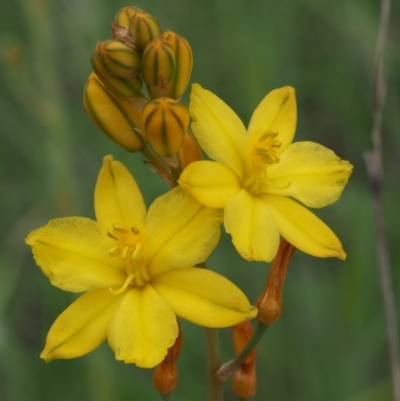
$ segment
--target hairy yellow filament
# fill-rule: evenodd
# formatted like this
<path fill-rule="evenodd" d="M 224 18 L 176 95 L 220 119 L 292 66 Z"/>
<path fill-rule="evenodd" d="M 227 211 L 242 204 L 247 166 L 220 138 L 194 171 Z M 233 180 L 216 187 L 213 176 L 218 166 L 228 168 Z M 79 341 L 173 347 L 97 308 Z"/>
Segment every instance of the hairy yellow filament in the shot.
<path fill-rule="evenodd" d="M 124 283 L 119 289 L 115 290 L 111 287 L 109 287 L 109 291 L 114 294 L 116 295 L 120 294 L 124 291 L 126 290 L 126 289 L 135 277 L 135 273 L 131 273 L 126 279 Z"/>

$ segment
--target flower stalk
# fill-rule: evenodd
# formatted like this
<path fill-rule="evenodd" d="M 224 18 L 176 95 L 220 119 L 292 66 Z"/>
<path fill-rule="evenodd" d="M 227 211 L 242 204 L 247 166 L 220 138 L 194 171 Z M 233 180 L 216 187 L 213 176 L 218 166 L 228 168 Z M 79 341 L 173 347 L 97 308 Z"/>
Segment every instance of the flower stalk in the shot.
<path fill-rule="evenodd" d="M 376 243 L 383 304 L 386 320 L 386 328 L 389 347 L 390 362 L 390 366 L 394 399 L 396 401 L 400 401 L 400 362 L 399 339 L 397 325 L 396 310 L 393 289 L 390 258 L 384 223 L 383 196 L 383 188 L 384 176 L 382 162 L 382 126 L 383 112 L 385 100 L 386 80 L 384 68 L 384 57 L 388 31 L 391 5 L 391 0 L 381 0 L 381 13 L 378 38 L 376 48 L 374 80 L 373 92 L 374 96 L 372 136 L 373 149 L 365 154 L 365 160 L 368 174 L 370 179 L 373 202 L 373 206 L 376 231 Z"/>

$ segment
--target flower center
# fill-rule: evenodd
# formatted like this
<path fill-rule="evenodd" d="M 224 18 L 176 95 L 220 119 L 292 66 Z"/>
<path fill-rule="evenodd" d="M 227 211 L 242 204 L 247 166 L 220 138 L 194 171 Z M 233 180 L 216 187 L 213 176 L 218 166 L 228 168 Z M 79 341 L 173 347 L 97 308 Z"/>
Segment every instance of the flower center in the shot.
<path fill-rule="evenodd" d="M 115 294 L 120 294 L 129 286 L 142 286 L 151 280 L 149 279 L 151 278 L 146 266 L 143 261 L 143 243 L 139 228 L 135 226 L 127 228 L 117 224 L 113 224 L 113 229 L 106 234 L 115 241 L 115 245 L 111 247 L 109 252 L 111 256 L 115 257 L 119 255 L 126 263 L 126 270 L 127 276 L 122 286 L 117 289 L 110 288 L 109 291 Z"/>
<path fill-rule="evenodd" d="M 264 192 L 269 184 L 267 177 L 267 168 L 280 162 L 279 153 L 282 143 L 277 138 L 279 132 L 267 131 L 252 140 L 249 146 L 251 165 L 249 166 L 249 170 L 243 184 L 246 189 L 251 193 L 256 195 Z"/>
<path fill-rule="evenodd" d="M 253 163 L 255 168 L 263 168 L 278 163 L 280 159 L 278 156 L 279 150 L 282 144 L 279 140 L 275 139 L 278 137 L 278 132 L 268 131 L 259 136 L 257 142 L 253 146 Z"/>

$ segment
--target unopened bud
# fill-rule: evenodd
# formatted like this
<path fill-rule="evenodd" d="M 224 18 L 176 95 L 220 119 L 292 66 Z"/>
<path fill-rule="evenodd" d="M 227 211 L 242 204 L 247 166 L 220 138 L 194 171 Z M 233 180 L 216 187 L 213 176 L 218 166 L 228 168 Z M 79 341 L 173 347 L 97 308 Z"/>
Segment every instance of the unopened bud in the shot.
<path fill-rule="evenodd" d="M 179 150 L 178 155 L 180 163 L 182 170 L 190 164 L 190 163 L 201 160 L 203 159 L 202 152 L 197 140 L 191 132 L 187 130 L 184 135 L 183 143 Z"/>
<path fill-rule="evenodd" d="M 233 385 L 233 391 L 237 397 L 246 400 L 252 397 L 256 394 L 257 387 L 256 368 L 256 350 L 254 348 L 242 363 L 237 371 L 235 372 L 232 385 Z M 254 330 L 251 323 L 248 320 L 237 325 L 233 326 L 233 343 L 236 356 L 242 351 L 254 334 Z"/>
<path fill-rule="evenodd" d="M 257 387 L 257 379 L 254 365 L 250 366 L 246 366 L 240 368 L 235 372 L 232 384 L 234 393 L 239 399 L 247 400 L 256 395 Z"/>
<path fill-rule="evenodd" d="M 116 15 L 115 20 L 112 26 L 113 37 L 124 42 L 127 46 L 131 47 L 132 46 L 140 52 L 142 52 L 146 46 L 148 42 L 157 37 L 160 31 L 159 22 L 149 14 L 137 7 L 129 6 L 130 7 L 125 7 L 118 11 Z"/>
<path fill-rule="evenodd" d="M 91 73 L 85 85 L 83 99 L 85 108 L 95 125 L 109 137 L 113 141 L 123 148 L 131 152 L 135 152 L 141 149 L 145 142 L 145 140 L 141 132 L 143 132 L 142 126 L 141 111 L 139 108 L 129 103 L 125 102 L 114 96 L 100 80 L 95 73 Z"/>
<path fill-rule="evenodd" d="M 277 255 L 271 265 L 266 286 L 254 305 L 258 308 L 257 320 L 263 324 L 268 326 L 278 320 L 281 314 L 282 308 L 282 295 L 285 277 L 287 268 L 296 248 L 294 247 L 284 239 L 282 239 L 280 245 Z"/>
<path fill-rule="evenodd" d="M 250 321 L 245 321 L 234 326 L 233 326 L 232 330 L 233 338 L 233 343 L 236 356 L 242 351 L 254 334 L 254 330 Z M 255 360 L 255 349 L 253 349 L 242 364 L 243 365 L 249 364 Z"/>
<path fill-rule="evenodd" d="M 176 362 L 178 358 L 180 353 L 182 337 L 180 324 L 179 326 L 179 333 L 177 338 L 173 346 L 168 349 L 167 355 L 163 361 L 155 368 L 153 376 L 153 384 L 155 388 L 160 394 L 165 395 L 169 393 L 174 390 L 177 386 L 178 382 L 178 371 L 176 366 Z"/>
<path fill-rule="evenodd" d="M 146 104 L 143 109 L 142 120 L 147 137 L 154 149 L 160 156 L 168 158 L 176 154 L 180 149 L 189 124 L 189 112 L 186 106 L 172 99 L 163 97 L 152 101 Z"/>
<path fill-rule="evenodd" d="M 164 38 L 171 46 L 173 50 L 175 58 L 175 67 L 174 74 L 168 85 L 168 92 L 164 95 L 171 98 L 176 99 L 180 98 L 184 93 L 188 85 L 190 79 L 193 63 L 193 57 L 191 48 L 189 42 L 184 38 L 169 30 L 166 30 L 161 33 L 160 37 Z"/>
<path fill-rule="evenodd" d="M 117 40 L 109 40 L 104 42 L 97 42 L 95 50 L 96 58 L 101 61 L 105 69 L 112 74 L 122 78 L 128 79 L 137 77 L 140 73 L 140 68 L 141 58 L 138 52 L 128 47 L 123 43 Z"/>
<path fill-rule="evenodd" d="M 143 97 L 143 93 L 141 92 L 142 86 L 142 82 L 140 77 L 134 77 L 129 79 L 125 79 L 110 73 L 104 64 L 101 57 L 97 51 L 95 51 L 91 59 L 92 66 L 95 73 L 100 78 L 103 83 L 111 92 L 118 97 L 123 100 L 129 100 L 135 98 L 139 98 Z"/>
<path fill-rule="evenodd" d="M 175 57 L 173 48 L 165 39 L 157 38 L 148 43 L 143 54 L 141 69 L 141 75 L 148 88 L 150 96 L 154 99 L 164 96 L 168 97 L 169 87 L 169 83 L 174 76 L 175 68 Z"/>

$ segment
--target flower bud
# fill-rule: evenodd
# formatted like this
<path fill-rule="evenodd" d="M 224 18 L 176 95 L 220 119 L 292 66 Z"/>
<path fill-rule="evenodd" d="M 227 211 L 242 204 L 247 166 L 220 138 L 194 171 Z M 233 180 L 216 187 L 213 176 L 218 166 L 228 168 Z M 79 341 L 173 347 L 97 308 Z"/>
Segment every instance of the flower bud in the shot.
<path fill-rule="evenodd" d="M 160 28 L 157 20 L 149 14 L 137 7 L 129 6 L 121 9 L 116 15 L 114 23 L 112 25 L 113 37 L 124 42 L 128 47 L 132 46 L 137 49 L 140 53 L 144 50 L 148 42 L 155 38 L 159 35 Z"/>
<path fill-rule="evenodd" d="M 176 366 L 176 362 L 178 358 L 180 353 L 182 337 L 181 332 L 181 328 L 179 324 L 179 331 L 178 336 L 173 346 L 168 349 L 167 355 L 161 363 L 155 368 L 153 376 L 153 384 L 156 389 L 160 394 L 165 395 L 169 393 L 174 390 L 177 386 L 178 382 L 178 371 Z"/>
<path fill-rule="evenodd" d="M 125 79 L 129 79 L 137 77 L 140 73 L 140 68 L 141 58 L 138 52 L 128 47 L 122 42 L 115 40 L 109 40 L 104 42 L 97 42 L 95 52 L 96 57 L 103 65 L 108 72 L 112 74 Z"/>
<path fill-rule="evenodd" d="M 142 118 L 143 124 L 147 137 L 154 149 L 160 156 L 168 158 L 173 156 L 179 151 L 189 124 L 189 112 L 186 106 L 172 99 L 163 97 L 152 101 L 146 104 L 143 109 Z"/>
<path fill-rule="evenodd" d="M 189 42 L 184 38 L 169 30 L 166 30 L 161 33 L 160 37 L 164 38 L 172 47 L 175 57 L 175 67 L 174 74 L 168 85 L 168 92 L 164 95 L 171 98 L 176 99 L 180 98 L 184 93 L 188 85 L 190 79 L 193 63 L 193 57 L 191 48 Z"/>
<path fill-rule="evenodd" d="M 141 110 L 137 107 L 129 103 L 125 102 L 114 96 L 100 80 L 95 73 L 92 72 L 88 79 L 84 89 L 83 99 L 85 108 L 95 125 L 109 137 L 113 141 L 123 148 L 131 152 L 135 152 L 141 149 L 145 142 L 145 139 L 141 133 L 142 127 Z"/>
<path fill-rule="evenodd" d="M 203 160 L 202 152 L 197 140 L 191 132 L 187 130 L 184 135 L 183 142 L 181 147 L 178 153 L 179 160 L 182 171 L 186 167 L 191 163 L 195 161 Z"/>
<path fill-rule="evenodd" d="M 134 77 L 129 79 L 125 79 L 117 76 L 109 72 L 103 63 L 102 58 L 96 50 L 91 59 L 92 66 L 94 71 L 98 77 L 109 90 L 116 96 L 123 100 L 129 100 L 133 98 L 143 97 L 143 93 L 141 92 L 142 84 L 140 77 Z"/>
<path fill-rule="evenodd" d="M 277 255 L 271 265 L 266 286 L 254 305 L 258 308 L 257 320 L 263 324 L 268 326 L 278 320 L 281 314 L 282 306 L 282 295 L 284 282 L 287 268 L 296 248 L 294 247 L 284 239 L 282 239 L 280 245 Z"/>
<path fill-rule="evenodd" d="M 247 400 L 256 395 L 257 387 L 257 379 L 255 369 L 255 364 L 250 367 L 248 366 L 239 368 L 235 373 L 232 384 L 234 394 L 240 399 Z"/>
<path fill-rule="evenodd" d="M 168 96 L 169 88 L 169 83 L 174 76 L 175 68 L 175 57 L 173 48 L 165 39 L 157 38 L 148 43 L 143 54 L 141 69 L 141 75 L 148 88 L 151 98 L 158 98 L 164 96 Z"/>
<path fill-rule="evenodd" d="M 254 332 L 254 330 L 250 321 L 245 321 L 234 326 L 233 326 L 232 330 L 233 338 L 233 342 L 235 353 L 237 356 L 247 344 L 252 337 Z M 252 362 L 255 358 L 255 348 L 249 354 L 246 359 L 241 365 L 245 365 Z"/>
<path fill-rule="evenodd" d="M 246 400 L 252 397 L 256 394 L 257 387 L 256 368 L 256 351 L 254 348 L 242 363 L 238 370 L 235 372 L 232 384 L 234 394 L 240 398 Z M 244 322 L 233 326 L 233 343 L 236 356 L 240 353 L 252 337 L 254 332 L 252 325 L 248 320 Z"/>

